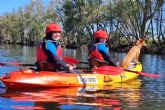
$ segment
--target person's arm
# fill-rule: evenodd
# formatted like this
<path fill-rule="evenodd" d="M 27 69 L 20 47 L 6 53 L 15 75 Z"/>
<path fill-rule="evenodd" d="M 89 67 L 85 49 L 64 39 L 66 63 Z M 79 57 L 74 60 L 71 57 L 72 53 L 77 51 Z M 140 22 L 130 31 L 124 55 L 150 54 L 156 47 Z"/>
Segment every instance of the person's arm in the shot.
<path fill-rule="evenodd" d="M 90 54 L 93 58 L 96 58 L 100 60 L 101 61 L 103 61 L 104 60 L 101 54 L 99 53 L 98 52 L 97 47 L 94 45 L 90 45 L 88 49 Z"/>
<path fill-rule="evenodd" d="M 53 63 L 55 63 L 59 66 L 64 68 L 69 69 L 68 65 L 62 60 L 57 57 L 57 53 L 55 45 L 51 42 L 47 42 L 46 45 L 46 52 L 48 56 L 48 60 Z"/>
<path fill-rule="evenodd" d="M 110 65 L 115 66 L 117 65 L 111 60 L 111 59 L 108 47 L 107 46 L 102 44 L 101 46 L 100 44 L 99 51 L 102 55 L 105 61 L 107 61 Z"/>
<path fill-rule="evenodd" d="M 116 65 L 111 59 L 110 55 L 103 52 L 101 52 L 103 56 L 103 57 L 105 60 L 106 61 L 112 66 L 116 66 Z"/>

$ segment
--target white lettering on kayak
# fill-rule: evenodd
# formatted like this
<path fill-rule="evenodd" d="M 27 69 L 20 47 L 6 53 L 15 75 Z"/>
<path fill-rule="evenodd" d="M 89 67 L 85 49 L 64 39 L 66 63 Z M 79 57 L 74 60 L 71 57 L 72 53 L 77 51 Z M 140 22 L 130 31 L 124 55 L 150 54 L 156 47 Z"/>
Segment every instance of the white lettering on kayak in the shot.
<path fill-rule="evenodd" d="M 98 82 L 96 76 L 77 76 L 77 78 L 80 84 L 81 83 L 87 83 L 85 84 L 93 83 L 97 84 Z"/>

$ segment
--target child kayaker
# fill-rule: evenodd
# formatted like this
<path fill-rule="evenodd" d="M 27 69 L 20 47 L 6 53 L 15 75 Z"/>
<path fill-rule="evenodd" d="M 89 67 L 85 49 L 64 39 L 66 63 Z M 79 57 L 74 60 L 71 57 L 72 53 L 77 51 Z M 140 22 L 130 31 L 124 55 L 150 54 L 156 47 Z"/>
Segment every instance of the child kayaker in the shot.
<path fill-rule="evenodd" d="M 89 56 L 90 54 L 89 62 L 89 66 L 93 68 L 93 67 L 97 67 L 105 65 L 116 66 L 115 63 L 112 62 L 110 58 L 110 54 L 107 44 L 106 46 L 106 41 L 108 37 L 108 35 L 106 31 L 99 29 L 101 30 L 99 30 L 94 33 L 95 43 L 90 45 L 89 46 Z"/>
<path fill-rule="evenodd" d="M 73 66 L 69 64 L 66 64 L 62 59 L 62 49 L 60 43 L 58 42 L 61 37 L 61 33 L 62 31 L 61 27 L 57 24 L 48 24 L 45 31 L 46 33 L 46 35 L 44 39 L 38 44 L 37 51 L 37 69 L 40 70 L 55 71 L 62 70 L 64 70 L 62 69 L 71 71 L 73 70 Z"/>

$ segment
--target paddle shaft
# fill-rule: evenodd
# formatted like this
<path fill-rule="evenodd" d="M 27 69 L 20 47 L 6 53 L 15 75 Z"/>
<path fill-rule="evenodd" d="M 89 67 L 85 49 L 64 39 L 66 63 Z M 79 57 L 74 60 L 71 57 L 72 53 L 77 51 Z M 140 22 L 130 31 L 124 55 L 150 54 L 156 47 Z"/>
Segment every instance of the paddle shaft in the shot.
<path fill-rule="evenodd" d="M 10 65 L 15 66 L 36 66 L 36 64 L 25 64 L 13 63 L 0 63 L 0 66 Z"/>
<path fill-rule="evenodd" d="M 20 66 L 36 66 L 36 64 L 20 64 Z"/>
<path fill-rule="evenodd" d="M 88 62 L 84 62 L 80 61 L 79 63 L 86 64 L 90 64 Z"/>

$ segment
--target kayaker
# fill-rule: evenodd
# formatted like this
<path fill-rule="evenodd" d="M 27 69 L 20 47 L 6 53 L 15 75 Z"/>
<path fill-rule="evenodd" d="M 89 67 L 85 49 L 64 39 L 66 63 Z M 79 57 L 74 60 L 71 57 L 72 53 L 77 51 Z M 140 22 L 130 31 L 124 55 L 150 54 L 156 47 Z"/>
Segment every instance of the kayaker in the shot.
<path fill-rule="evenodd" d="M 89 60 L 89 66 L 93 68 L 93 67 L 97 67 L 105 65 L 116 66 L 116 64 L 112 61 L 111 61 L 109 49 L 107 44 L 106 43 L 108 36 L 107 32 L 101 29 L 99 30 L 98 30 L 94 33 L 93 37 L 94 35 L 95 42 L 93 44 L 89 45 L 89 58 L 88 62 Z"/>
<path fill-rule="evenodd" d="M 69 64 L 66 64 L 62 59 L 62 51 L 61 44 L 58 42 L 61 37 L 61 33 L 62 31 L 61 27 L 57 24 L 55 24 L 51 23 L 53 24 L 48 24 L 45 31 L 46 35 L 42 41 L 38 44 L 37 49 L 37 69 L 40 70 L 55 71 L 62 70 L 64 70 L 62 69 L 71 71 L 73 70 L 73 66 Z"/>

